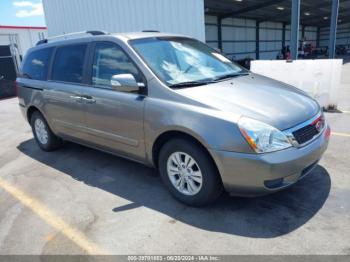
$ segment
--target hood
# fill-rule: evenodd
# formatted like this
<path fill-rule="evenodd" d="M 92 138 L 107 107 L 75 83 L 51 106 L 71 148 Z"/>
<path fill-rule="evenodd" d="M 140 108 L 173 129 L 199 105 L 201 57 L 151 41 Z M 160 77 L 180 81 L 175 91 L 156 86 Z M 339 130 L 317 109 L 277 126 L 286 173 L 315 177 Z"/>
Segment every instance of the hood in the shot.
<path fill-rule="evenodd" d="M 304 92 L 287 84 L 256 74 L 249 74 L 251 75 L 237 77 L 230 80 L 207 85 L 176 90 L 178 93 L 191 99 L 208 106 L 222 111 L 231 112 L 255 119 L 271 125 L 281 130 L 290 128 L 310 119 L 318 113 L 320 109 L 318 103 Z"/>

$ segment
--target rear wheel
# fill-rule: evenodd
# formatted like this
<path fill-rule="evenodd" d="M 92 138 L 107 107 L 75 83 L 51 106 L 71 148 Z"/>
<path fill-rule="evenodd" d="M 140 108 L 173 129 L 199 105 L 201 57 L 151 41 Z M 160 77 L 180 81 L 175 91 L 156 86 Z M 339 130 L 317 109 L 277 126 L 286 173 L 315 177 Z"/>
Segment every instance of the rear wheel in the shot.
<path fill-rule="evenodd" d="M 170 141 L 164 145 L 160 152 L 159 161 L 158 166 L 162 179 L 172 194 L 175 198 L 186 204 L 194 206 L 203 206 L 215 201 L 222 191 L 222 185 L 220 177 L 216 168 L 210 156 L 200 146 L 193 142 L 185 139 L 176 139 Z"/>
<path fill-rule="evenodd" d="M 56 149 L 62 144 L 62 140 L 54 134 L 53 133 L 47 123 L 47 122 L 40 112 L 36 111 L 32 114 L 31 118 L 31 122 L 30 122 L 35 139 L 40 148 L 45 151 L 52 151 Z"/>

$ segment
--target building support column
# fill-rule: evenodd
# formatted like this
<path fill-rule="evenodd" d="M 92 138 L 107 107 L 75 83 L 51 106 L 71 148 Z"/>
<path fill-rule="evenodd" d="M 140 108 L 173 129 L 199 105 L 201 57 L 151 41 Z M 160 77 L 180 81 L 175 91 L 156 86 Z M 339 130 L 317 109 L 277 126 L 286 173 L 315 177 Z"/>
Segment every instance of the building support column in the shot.
<path fill-rule="evenodd" d="M 256 51 L 255 49 L 256 53 L 256 60 L 259 60 L 260 58 L 260 21 L 256 21 Z"/>
<path fill-rule="evenodd" d="M 329 50 L 329 58 L 332 59 L 335 57 L 336 50 L 336 46 L 337 28 L 338 19 L 339 9 L 339 0 L 332 0 L 332 9 L 331 20 L 330 31 Z"/>
<path fill-rule="evenodd" d="M 223 51 L 222 35 L 222 18 L 218 16 L 217 18 L 217 22 L 218 38 L 218 47 L 222 53 Z"/>
<path fill-rule="evenodd" d="M 299 35 L 300 13 L 300 0 L 292 0 L 292 4 L 291 21 L 291 51 L 292 59 L 295 60 L 298 58 Z"/>
<path fill-rule="evenodd" d="M 283 23 L 282 32 L 282 48 L 285 48 L 286 46 L 286 23 Z"/>
<path fill-rule="evenodd" d="M 317 27 L 317 34 L 316 43 L 316 47 L 319 48 L 320 46 L 320 34 L 321 28 L 319 27 Z"/>
<path fill-rule="evenodd" d="M 304 42 L 305 34 L 305 26 L 303 25 L 301 25 L 302 31 L 302 39 Z"/>

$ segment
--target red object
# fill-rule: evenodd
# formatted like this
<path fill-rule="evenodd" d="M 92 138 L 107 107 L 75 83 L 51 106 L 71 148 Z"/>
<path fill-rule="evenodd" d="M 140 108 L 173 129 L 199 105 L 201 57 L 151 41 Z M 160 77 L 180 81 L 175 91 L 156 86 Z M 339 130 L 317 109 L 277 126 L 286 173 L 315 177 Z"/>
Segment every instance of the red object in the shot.
<path fill-rule="evenodd" d="M 37 30 L 47 29 L 47 27 L 41 26 L 12 26 L 0 25 L 0 30 L 1 28 L 6 29 L 39 29 Z"/>
<path fill-rule="evenodd" d="M 325 124 L 325 120 L 323 116 L 323 115 L 321 116 L 312 122 L 311 125 L 315 126 L 315 127 L 319 133 L 322 130 Z"/>
<path fill-rule="evenodd" d="M 292 59 L 291 54 L 292 53 L 288 52 L 286 54 L 286 60 L 291 60 Z"/>

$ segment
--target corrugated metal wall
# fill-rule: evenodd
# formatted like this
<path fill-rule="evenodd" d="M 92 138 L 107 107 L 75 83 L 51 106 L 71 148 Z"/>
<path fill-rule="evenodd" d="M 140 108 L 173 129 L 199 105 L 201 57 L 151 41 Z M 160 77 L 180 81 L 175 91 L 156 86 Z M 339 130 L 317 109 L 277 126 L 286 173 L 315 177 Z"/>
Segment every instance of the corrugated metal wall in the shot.
<path fill-rule="evenodd" d="M 146 1 L 142 0 L 106 0 L 102 1 L 96 0 L 43 0 L 46 21 L 50 36 L 79 31 L 90 30 L 104 30 L 110 32 L 124 32 L 148 30 L 158 30 L 163 32 L 178 33 L 192 36 L 204 41 L 205 40 L 204 23 L 204 0 L 150 0 Z"/>
<path fill-rule="evenodd" d="M 344 24 L 338 25 L 337 34 L 337 38 L 336 45 L 350 45 L 350 23 L 348 23 Z M 329 41 L 329 35 L 330 31 L 329 27 L 325 27 L 327 28 L 322 28 L 320 32 L 320 46 L 323 47 L 328 47 Z"/>
<path fill-rule="evenodd" d="M 240 53 L 245 53 L 249 54 L 255 50 L 255 22 L 252 20 L 243 19 L 227 18 L 222 21 L 222 30 L 223 50 L 228 54 L 238 56 L 242 54 Z"/>
<path fill-rule="evenodd" d="M 217 17 L 215 16 L 210 16 L 206 15 L 205 18 L 205 29 L 206 43 L 212 47 L 214 48 L 218 48 L 218 28 Z"/>
<path fill-rule="evenodd" d="M 223 52 L 230 56 L 234 57 L 234 59 L 241 59 L 249 57 L 256 59 L 256 21 L 252 20 L 232 18 L 227 18 L 222 21 Z M 283 24 L 275 22 L 262 22 L 259 26 L 260 28 L 259 33 L 260 39 L 259 43 L 260 53 L 260 59 L 275 59 L 277 55 L 282 48 L 282 44 Z M 208 44 L 215 48 L 218 48 L 218 24 L 217 17 L 206 15 L 205 17 L 206 31 L 206 40 Z M 305 27 L 304 32 L 304 39 L 316 45 L 317 33 L 317 27 Z M 286 46 L 290 45 L 290 26 L 287 24 L 285 34 Z M 302 30 L 300 30 L 300 40 L 302 36 Z"/>
<path fill-rule="evenodd" d="M 278 53 L 281 51 L 282 47 L 283 24 L 282 23 L 270 22 L 262 22 L 264 23 L 260 23 L 260 59 L 275 59 Z"/>
<path fill-rule="evenodd" d="M 248 57 L 255 58 L 255 46 L 256 48 L 255 39 L 256 30 L 255 27 L 255 21 L 246 19 L 227 18 L 222 21 L 222 29 L 223 51 L 225 53 L 229 56 L 233 56 L 237 59 Z M 205 15 L 206 35 L 206 42 L 211 46 L 215 48 L 219 48 L 218 39 L 218 21 L 216 16 L 211 16 Z"/>

